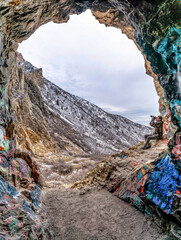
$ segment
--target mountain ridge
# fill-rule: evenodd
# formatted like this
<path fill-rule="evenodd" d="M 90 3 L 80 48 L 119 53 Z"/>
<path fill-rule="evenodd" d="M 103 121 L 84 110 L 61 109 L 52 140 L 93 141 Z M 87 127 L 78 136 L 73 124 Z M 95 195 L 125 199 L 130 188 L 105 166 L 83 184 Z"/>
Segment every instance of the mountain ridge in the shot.
<path fill-rule="evenodd" d="M 143 140 L 143 136 L 149 132 L 150 128 L 134 122 L 122 116 L 109 113 L 86 100 L 73 94 L 69 93 L 43 77 L 41 69 L 35 67 L 30 63 L 24 60 L 20 53 L 18 56 L 18 66 L 23 69 L 24 75 L 24 84 L 28 85 L 28 93 L 30 100 L 34 107 L 39 107 L 41 104 L 42 112 L 48 126 L 48 134 L 53 140 L 52 142 L 60 140 L 60 134 L 58 133 L 63 131 L 63 135 L 74 143 L 84 151 L 82 152 L 97 154 L 111 154 L 120 151 L 121 149 L 130 147 Z M 36 97 L 42 100 L 33 99 Z M 62 129 L 59 128 L 61 122 Z M 66 128 L 66 132 L 62 130 Z M 34 83 L 34 89 L 32 90 Z"/>

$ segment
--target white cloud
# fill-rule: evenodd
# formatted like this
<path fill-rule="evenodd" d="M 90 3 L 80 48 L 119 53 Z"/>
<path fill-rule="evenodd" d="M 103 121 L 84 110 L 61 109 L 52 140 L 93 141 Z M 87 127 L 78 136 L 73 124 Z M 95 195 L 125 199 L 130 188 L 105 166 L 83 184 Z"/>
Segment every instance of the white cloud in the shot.
<path fill-rule="evenodd" d="M 115 112 L 116 114 L 116 112 L 120 114 L 120 113 L 124 113 L 122 112 L 128 111 L 128 109 L 117 106 L 102 104 L 97 104 L 103 109 L 104 109 L 109 112 Z"/>

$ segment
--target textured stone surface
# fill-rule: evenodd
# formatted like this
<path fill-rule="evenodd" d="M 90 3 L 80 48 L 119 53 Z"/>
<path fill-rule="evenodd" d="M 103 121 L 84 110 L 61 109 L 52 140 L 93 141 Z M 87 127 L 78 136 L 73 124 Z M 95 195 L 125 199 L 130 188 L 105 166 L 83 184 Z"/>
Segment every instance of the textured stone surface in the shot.
<path fill-rule="evenodd" d="M 46 228 L 46 224 L 43 220 L 43 215 L 41 211 L 41 197 L 42 193 L 40 189 L 37 184 L 40 183 L 40 174 L 36 162 L 32 161 L 29 155 L 21 153 L 16 151 L 15 143 L 13 139 L 4 139 L 5 145 L 4 143 L 5 149 L 0 151 L 0 239 L 4 240 L 9 239 L 15 240 L 16 239 L 42 239 L 43 237 L 46 239 L 51 239 L 51 235 Z"/>
<path fill-rule="evenodd" d="M 144 151 L 140 148 L 143 146 L 144 142 L 142 142 L 137 145 L 118 154 L 113 155 L 111 157 L 100 163 L 88 173 L 86 177 L 81 181 L 75 183 L 72 187 L 80 189 L 87 186 L 92 187 L 99 186 L 106 187 L 109 191 L 113 191 L 117 183 L 118 187 L 120 183 L 130 177 L 127 177 L 141 166 L 144 166 L 148 161 L 152 161 L 158 157 L 161 153 L 167 151 L 167 143 L 162 141 L 158 142 L 152 142 L 152 148 L 147 150 L 148 151 Z"/>
<path fill-rule="evenodd" d="M 16 55 L 17 43 L 27 39 L 38 27 L 47 22 L 52 21 L 59 23 L 67 21 L 70 14 L 79 14 L 87 9 L 91 9 L 93 13 L 100 22 L 110 26 L 114 26 L 122 29 L 124 33 L 135 42 L 145 58 L 147 73 L 153 76 L 156 88 L 160 98 L 160 111 L 164 119 L 164 126 L 169 142 L 169 151 L 161 158 L 155 157 L 156 161 L 152 163 L 153 167 L 153 171 L 149 170 L 146 174 L 148 179 L 147 185 L 142 184 L 144 195 L 147 199 L 151 194 L 155 193 L 155 189 L 161 186 L 159 199 L 151 198 L 145 203 L 149 206 L 152 206 L 153 212 L 158 212 L 158 207 L 161 212 L 167 211 L 166 216 L 174 215 L 176 219 L 173 220 L 180 222 L 180 216 L 179 212 L 180 204 L 180 192 L 179 188 L 181 152 L 181 137 L 180 133 L 181 127 L 181 109 L 180 77 L 181 45 L 180 47 L 181 29 L 180 13 L 181 9 L 180 0 L 172 0 L 168 1 L 164 0 L 134 0 L 128 0 L 122 1 L 116 0 L 100 1 L 46 0 L 48 1 L 34 0 L 4 0 L 0 2 L 0 103 L 0 124 L 6 127 L 7 132 L 11 137 L 15 135 L 13 125 L 16 117 L 12 110 L 11 94 L 13 82 L 21 81 L 21 72 L 18 71 L 16 60 Z M 171 185 L 166 185 L 166 195 L 170 194 L 169 201 L 171 208 L 170 212 L 162 205 L 157 206 L 157 201 L 163 200 L 163 184 L 159 185 L 164 174 L 175 183 Z M 137 185 L 140 181 L 144 180 L 144 176 L 141 176 L 141 180 L 135 178 L 134 187 L 136 187 L 135 192 L 135 199 L 140 196 L 139 188 Z M 180 233 L 174 227 L 170 227 L 175 236 Z M 129 189 L 129 185 L 125 184 L 123 192 L 121 196 Z M 133 175 L 129 175 L 129 181 L 132 179 Z M 122 184 L 119 189 L 123 189 Z M 168 178 L 164 183 L 168 182 Z M 26 134 L 23 135 L 26 139 Z M 47 144 L 49 140 L 47 137 Z M 135 171 L 135 174 L 139 172 Z M 168 199 L 168 195 L 165 199 Z"/>

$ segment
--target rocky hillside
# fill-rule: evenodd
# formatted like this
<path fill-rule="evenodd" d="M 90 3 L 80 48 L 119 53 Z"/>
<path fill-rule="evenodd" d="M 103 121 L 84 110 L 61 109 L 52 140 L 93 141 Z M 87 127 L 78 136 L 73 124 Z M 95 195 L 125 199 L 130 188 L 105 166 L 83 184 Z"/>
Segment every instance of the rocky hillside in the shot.
<path fill-rule="evenodd" d="M 38 69 L 28 62 L 24 60 L 21 54 L 18 54 L 17 61 L 18 70 L 17 74 L 19 80 L 12 80 L 10 87 L 10 95 L 13 109 L 16 114 L 16 120 L 14 126 L 10 126 L 16 136 L 17 144 L 17 148 L 22 152 L 28 152 L 34 160 L 38 161 L 45 181 L 47 185 L 71 184 L 85 176 L 86 173 L 99 162 L 105 159 L 110 154 L 118 152 L 124 148 L 128 148 L 142 140 L 144 135 L 150 132 L 150 128 L 133 122 L 121 116 L 109 114 L 93 104 L 83 99 L 73 95 L 63 90 L 46 79 L 42 75 L 42 69 Z"/>
<path fill-rule="evenodd" d="M 24 129 L 28 138 L 28 144 L 22 143 L 19 135 L 19 145 L 27 148 L 36 154 L 40 154 L 42 145 L 45 152 L 51 151 L 72 153 L 73 154 L 108 154 L 117 152 L 124 148 L 128 148 L 142 140 L 144 135 L 150 131 L 150 128 L 133 122 L 124 117 L 107 113 L 95 105 L 79 97 L 73 95 L 63 90 L 46 79 L 42 75 L 42 70 L 36 68 L 31 64 L 23 59 L 21 55 L 19 55 L 18 60 L 19 71 L 25 76 L 18 85 L 20 96 L 14 96 L 16 108 L 17 108 L 18 104 L 21 109 L 20 113 L 16 110 L 19 119 L 18 125 L 25 125 Z M 26 115 L 27 120 L 22 116 Z M 22 117 L 23 122 L 20 121 Z"/>

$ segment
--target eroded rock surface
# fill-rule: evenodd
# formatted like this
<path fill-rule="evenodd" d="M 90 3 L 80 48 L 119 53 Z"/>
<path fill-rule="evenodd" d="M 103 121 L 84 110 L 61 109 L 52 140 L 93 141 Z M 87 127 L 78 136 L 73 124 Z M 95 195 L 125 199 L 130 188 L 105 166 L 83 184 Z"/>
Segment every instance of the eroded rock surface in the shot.
<path fill-rule="evenodd" d="M 9 137 L 15 136 L 13 125 L 16 117 L 12 107 L 11 94 L 13 83 L 22 81 L 21 74 L 18 69 L 16 59 L 17 55 L 16 51 L 18 43 L 29 37 L 38 27 L 47 22 L 52 21 L 59 23 L 66 22 L 71 14 L 79 14 L 90 8 L 99 21 L 109 26 L 114 26 L 122 29 L 124 33 L 135 42 L 145 58 L 147 73 L 153 76 L 156 88 L 160 98 L 160 111 L 164 119 L 164 126 L 169 142 L 169 149 L 160 159 L 158 155 L 151 164 L 150 169 L 143 174 L 143 168 L 133 169 L 135 171 L 129 177 L 128 182 L 134 180 L 135 198 L 140 196 L 140 188 L 136 185 L 146 178 L 148 181 L 146 185 L 142 182 L 142 187 L 144 192 L 143 196 L 147 198 L 151 196 L 147 205 L 152 205 L 153 212 L 158 212 L 162 216 L 163 212 L 167 212 L 167 217 L 174 216 L 174 221 L 180 222 L 180 199 L 181 193 L 179 188 L 181 152 L 181 99 L 180 84 L 181 48 L 180 44 L 181 40 L 181 26 L 180 15 L 181 7 L 180 0 L 172 0 L 168 1 L 164 0 L 153 1 L 147 0 L 134 0 L 119 1 L 112 0 L 94 1 L 62 0 L 58 1 L 52 0 L 43 1 L 39 0 L 24 0 L 4 0 L 0 2 L 0 104 L 0 124 L 4 126 L 8 133 Z M 165 194 L 162 183 L 159 197 L 155 192 L 158 188 L 163 175 L 168 177 L 174 184 L 169 185 L 169 181 L 165 180 L 167 190 Z M 124 181 L 116 185 L 120 190 L 120 197 L 124 192 L 129 190 L 129 185 L 125 184 L 121 185 Z M 179 237 L 179 230 L 171 226 L 171 230 L 175 237 Z M 20 127 L 23 138 L 27 136 Z M 46 135 L 47 139 L 46 144 L 48 144 L 50 139 Z M 172 211 L 167 211 L 168 204 Z M 136 179 L 135 173 L 140 173 Z M 164 205 L 164 199 L 166 199 L 166 205 Z M 121 189 L 126 190 L 121 193 Z"/>
<path fill-rule="evenodd" d="M 48 225 L 46 225 L 46 221 L 42 219 L 46 217 L 46 214 L 43 214 L 41 210 L 41 202 L 42 192 L 40 188 L 37 184 L 40 184 L 40 174 L 39 170 L 35 161 L 32 161 L 31 157 L 27 154 L 16 151 L 15 141 L 12 139 L 8 139 L 4 138 L 4 150 L 1 146 L 0 157 L 0 239 L 3 240 L 9 239 L 13 240 L 22 239 L 53 239 L 48 229 Z"/>

